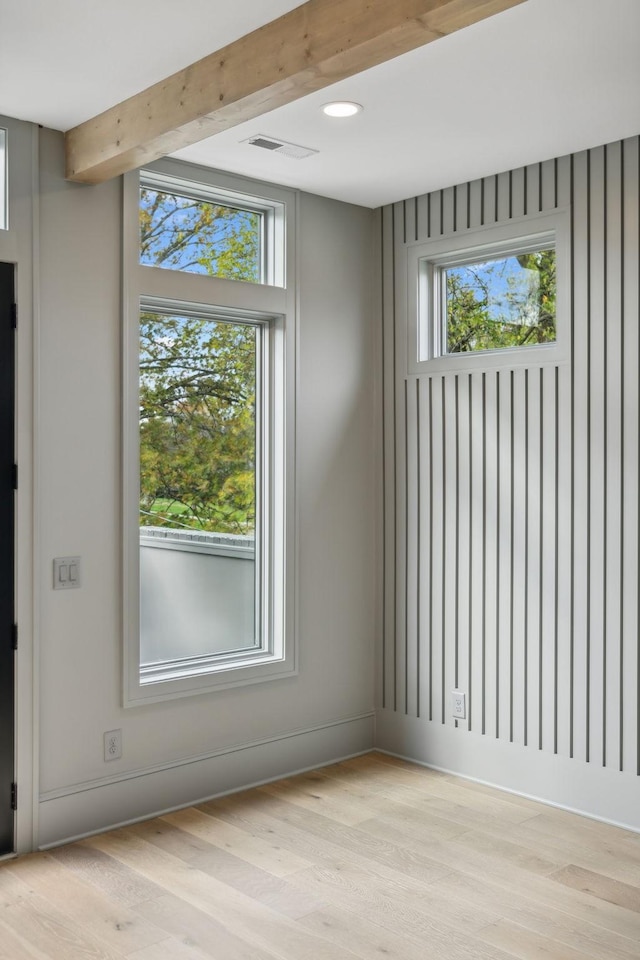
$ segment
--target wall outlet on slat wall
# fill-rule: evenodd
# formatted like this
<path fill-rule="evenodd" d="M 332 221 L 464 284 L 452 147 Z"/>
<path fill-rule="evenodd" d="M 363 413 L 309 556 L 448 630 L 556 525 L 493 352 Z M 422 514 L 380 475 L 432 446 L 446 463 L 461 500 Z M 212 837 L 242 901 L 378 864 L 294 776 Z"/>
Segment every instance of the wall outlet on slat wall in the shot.
<path fill-rule="evenodd" d="M 466 719 L 466 693 L 455 689 L 452 693 L 452 716 L 457 719 Z"/>

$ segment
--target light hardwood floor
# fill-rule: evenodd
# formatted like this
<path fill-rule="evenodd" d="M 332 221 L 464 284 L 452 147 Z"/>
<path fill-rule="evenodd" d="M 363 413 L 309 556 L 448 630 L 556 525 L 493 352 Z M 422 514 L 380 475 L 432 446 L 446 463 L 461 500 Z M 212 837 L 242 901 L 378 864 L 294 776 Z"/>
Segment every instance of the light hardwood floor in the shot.
<path fill-rule="evenodd" d="M 508 960 L 515 957 L 530 960 L 638 960 L 640 956 L 640 836 L 381 755 L 371 754 L 49 851 L 0 864 L 0 959 L 109 960 L 273 960 Z"/>

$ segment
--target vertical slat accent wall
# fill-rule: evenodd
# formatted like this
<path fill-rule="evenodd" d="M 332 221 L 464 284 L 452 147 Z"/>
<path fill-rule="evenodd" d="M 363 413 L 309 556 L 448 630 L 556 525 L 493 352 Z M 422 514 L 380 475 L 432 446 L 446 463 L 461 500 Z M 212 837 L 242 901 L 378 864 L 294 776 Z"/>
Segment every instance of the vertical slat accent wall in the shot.
<path fill-rule="evenodd" d="M 380 746 L 421 759 L 433 759 L 428 747 L 414 746 L 446 727 L 457 739 L 447 739 L 447 750 L 470 734 L 511 745 L 513 758 L 537 753 L 636 777 L 640 772 L 638 623 L 640 597 L 639 428 L 640 336 L 639 255 L 639 139 L 631 139 L 438 191 L 382 210 L 384 413 L 384 636 L 382 653 Z M 407 284 L 403 253 L 406 246 L 556 209 L 570 208 L 571 288 L 567 359 L 552 363 L 442 372 L 407 374 Z M 451 716 L 451 691 L 456 687 L 468 693 L 467 718 L 456 721 Z M 406 739 L 390 714 L 426 724 L 408 726 Z"/>

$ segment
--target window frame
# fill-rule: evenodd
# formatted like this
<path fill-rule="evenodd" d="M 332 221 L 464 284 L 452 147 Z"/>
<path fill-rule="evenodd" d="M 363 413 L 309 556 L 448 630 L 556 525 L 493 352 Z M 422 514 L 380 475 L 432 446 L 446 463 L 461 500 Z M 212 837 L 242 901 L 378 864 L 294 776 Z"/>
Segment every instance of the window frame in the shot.
<path fill-rule="evenodd" d="M 9 146 L 8 142 L 10 136 L 8 128 L 4 125 L 0 123 L 0 231 L 7 232 L 9 231 L 9 151 Z"/>
<path fill-rule="evenodd" d="M 408 336 L 407 341 L 407 368 L 410 374 L 524 366 L 565 362 L 569 355 L 570 280 L 570 218 L 568 209 L 559 209 L 548 213 L 532 215 L 454 235 L 409 245 L 407 249 Z M 446 344 L 446 319 L 443 308 L 442 279 L 447 268 L 489 259 L 496 259 L 553 247 L 556 255 L 556 340 L 548 343 L 455 353 L 443 353 L 443 340 Z"/>
<path fill-rule="evenodd" d="M 295 410 L 295 291 L 291 278 L 295 278 L 295 192 L 249 181 L 179 161 L 164 160 L 123 178 L 123 547 L 123 706 L 134 706 L 296 675 L 298 658 L 295 631 L 295 459 L 294 438 Z M 140 649 L 139 407 L 139 319 L 141 307 L 163 313 L 185 312 L 216 319 L 250 323 L 259 327 L 264 373 L 260 387 L 264 416 L 256 431 L 263 441 L 260 451 L 264 487 L 260 493 L 266 523 L 261 544 L 260 597 L 255 596 L 261 619 L 263 646 L 205 657 L 187 669 L 177 657 L 174 669 L 141 672 Z M 140 182 L 204 199 L 217 199 L 234 207 L 249 202 L 263 213 L 267 240 L 276 245 L 265 266 L 265 283 L 232 280 L 140 264 L 138 211 Z"/>

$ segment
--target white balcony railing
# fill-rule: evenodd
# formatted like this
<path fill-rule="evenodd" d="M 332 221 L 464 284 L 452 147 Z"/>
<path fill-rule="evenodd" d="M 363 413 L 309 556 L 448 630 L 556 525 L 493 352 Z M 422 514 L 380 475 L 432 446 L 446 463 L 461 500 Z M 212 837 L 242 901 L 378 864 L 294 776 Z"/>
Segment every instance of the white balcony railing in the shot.
<path fill-rule="evenodd" d="M 255 545 L 253 537 L 144 526 L 140 531 L 141 662 L 142 666 L 210 656 L 231 651 L 249 649 L 255 645 Z"/>

